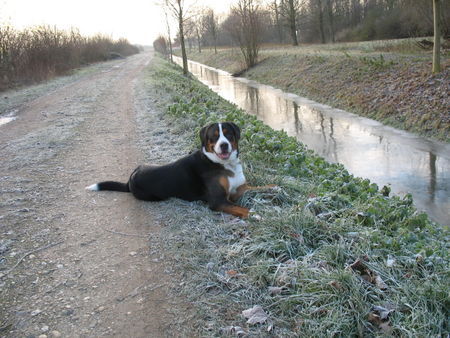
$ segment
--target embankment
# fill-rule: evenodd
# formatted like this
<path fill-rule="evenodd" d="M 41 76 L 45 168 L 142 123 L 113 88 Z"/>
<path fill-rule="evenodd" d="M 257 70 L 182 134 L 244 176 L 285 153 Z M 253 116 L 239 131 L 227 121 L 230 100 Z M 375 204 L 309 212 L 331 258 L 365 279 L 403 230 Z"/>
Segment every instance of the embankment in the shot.
<path fill-rule="evenodd" d="M 149 83 L 149 89 L 162 97 L 156 104 L 166 110 L 165 118 L 176 138 L 191 142 L 192 149 L 200 147 L 198 133 L 202 125 L 222 120 L 235 121 L 242 129 L 240 152 L 247 179 L 251 185 L 277 184 L 281 189 L 247 193 L 239 203 L 252 209 L 262 217 L 261 221 L 233 219 L 226 215 L 215 214 L 201 203 L 185 203 L 167 216 L 169 243 L 174 259 L 185 269 L 184 282 L 180 287 L 198 309 L 196 318 L 201 335 L 214 336 L 231 334 L 257 336 L 330 336 L 439 336 L 448 334 L 449 287 L 446 276 L 449 264 L 448 231 L 432 223 L 425 214 L 417 212 L 410 197 L 388 197 L 388 189 L 381 189 L 367 180 L 353 177 L 341 165 L 328 163 L 314 154 L 293 138 L 280 131 L 275 131 L 221 98 L 195 79 L 183 77 L 180 67 L 155 59 L 145 75 Z M 256 305 L 260 306 L 257 317 L 248 320 L 241 314 Z"/>
<path fill-rule="evenodd" d="M 285 49 L 262 50 L 260 54 L 261 63 L 241 74 L 241 76 L 291 92 L 325 104 L 374 119 L 391 126 L 450 143 L 450 79 L 450 58 L 443 57 L 443 71 L 436 75 L 431 75 L 431 56 L 425 55 L 418 56 L 389 53 L 385 54 L 341 51 L 304 51 L 300 48 L 289 47 Z M 195 52 L 188 53 L 188 58 L 233 73 L 242 72 L 239 53 L 236 49 L 222 49 L 215 55 L 213 51 L 205 50 L 201 53 Z"/>

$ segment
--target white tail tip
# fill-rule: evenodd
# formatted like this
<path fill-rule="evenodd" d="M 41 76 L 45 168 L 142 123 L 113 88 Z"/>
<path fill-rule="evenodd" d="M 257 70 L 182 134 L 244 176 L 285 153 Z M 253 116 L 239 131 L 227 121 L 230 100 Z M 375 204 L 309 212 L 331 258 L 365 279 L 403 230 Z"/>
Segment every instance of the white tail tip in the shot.
<path fill-rule="evenodd" d="M 99 189 L 98 184 L 95 184 L 91 185 L 85 188 L 87 190 L 94 191 L 98 191 Z"/>

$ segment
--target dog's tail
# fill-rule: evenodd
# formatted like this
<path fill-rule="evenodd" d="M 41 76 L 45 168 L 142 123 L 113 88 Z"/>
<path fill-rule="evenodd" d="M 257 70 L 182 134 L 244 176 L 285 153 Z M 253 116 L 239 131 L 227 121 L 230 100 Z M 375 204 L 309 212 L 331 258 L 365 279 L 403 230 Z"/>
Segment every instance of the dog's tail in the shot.
<path fill-rule="evenodd" d="M 123 183 L 112 181 L 106 181 L 91 185 L 85 188 L 88 190 L 95 191 L 101 191 L 105 190 L 112 191 L 126 192 L 130 192 L 129 186 L 128 183 Z"/>

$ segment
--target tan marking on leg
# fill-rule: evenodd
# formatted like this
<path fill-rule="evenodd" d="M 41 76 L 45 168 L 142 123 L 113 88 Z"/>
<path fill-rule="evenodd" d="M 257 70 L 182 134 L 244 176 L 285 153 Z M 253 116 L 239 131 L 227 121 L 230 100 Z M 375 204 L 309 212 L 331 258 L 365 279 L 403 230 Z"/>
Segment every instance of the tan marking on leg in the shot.
<path fill-rule="evenodd" d="M 242 218 L 248 218 L 249 213 L 249 209 L 240 206 L 234 205 L 223 205 L 218 208 L 218 210 L 220 210 L 229 214 Z"/>
<path fill-rule="evenodd" d="M 230 200 L 234 202 L 238 200 L 246 191 L 253 190 L 263 190 L 270 189 L 276 187 L 276 185 L 275 184 L 271 184 L 263 186 L 260 186 L 254 187 L 247 184 L 243 184 L 237 188 L 235 193 L 231 195 L 230 196 Z"/>
<path fill-rule="evenodd" d="M 236 189 L 236 192 L 230 195 L 230 200 L 234 202 L 236 202 L 249 188 L 248 184 L 244 184 L 240 186 Z"/>
<path fill-rule="evenodd" d="M 220 176 L 219 179 L 219 183 L 225 190 L 228 197 L 229 191 L 229 182 L 226 176 Z"/>

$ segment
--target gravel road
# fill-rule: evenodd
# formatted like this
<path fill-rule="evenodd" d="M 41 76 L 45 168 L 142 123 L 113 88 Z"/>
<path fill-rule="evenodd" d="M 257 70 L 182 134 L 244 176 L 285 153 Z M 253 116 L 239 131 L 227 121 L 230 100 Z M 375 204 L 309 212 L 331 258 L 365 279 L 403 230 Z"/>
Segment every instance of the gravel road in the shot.
<path fill-rule="evenodd" d="M 159 216 L 158 208 L 168 208 L 168 204 L 147 203 L 135 200 L 130 194 L 110 192 L 87 192 L 84 187 L 105 179 L 126 181 L 130 172 L 139 164 L 149 160 L 164 163 L 173 159 L 173 151 L 181 151 L 174 145 L 168 145 L 167 125 L 158 116 L 151 104 L 154 99 L 142 87 L 142 72 L 153 56 L 149 53 L 142 53 L 129 58 L 90 66 L 73 75 L 56 79 L 44 84 L 2 94 L 0 101 L 0 113 L 5 114 L 14 113 L 16 120 L 0 126 L 0 336 L 15 337 L 93 337 L 103 336 L 156 337 L 174 335 L 177 313 L 186 310 L 186 305 L 171 295 L 171 289 L 180 281 L 177 273 L 166 257 L 161 231 L 164 220 Z"/>

